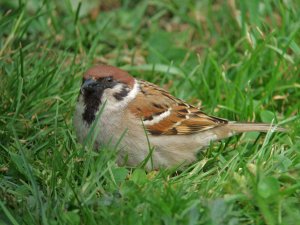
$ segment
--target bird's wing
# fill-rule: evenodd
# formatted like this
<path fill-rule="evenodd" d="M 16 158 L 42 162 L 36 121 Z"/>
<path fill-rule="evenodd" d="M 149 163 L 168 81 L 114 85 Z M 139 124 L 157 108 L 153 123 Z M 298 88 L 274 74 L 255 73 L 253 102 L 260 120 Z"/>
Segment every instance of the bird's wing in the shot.
<path fill-rule="evenodd" d="M 207 115 L 194 106 L 188 104 L 181 100 L 174 97 L 164 90 L 153 84 L 143 81 L 139 81 L 141 92 L 136 97 L 136 99 L 129 104 L 128 109 L 134 114 L 142 120 L 147 131 L 153 135 L 176 135 L 174 134 L 185 135 L 199 132 L 229 123 L 228 121 L 223 119 L 218 118 Z"/>

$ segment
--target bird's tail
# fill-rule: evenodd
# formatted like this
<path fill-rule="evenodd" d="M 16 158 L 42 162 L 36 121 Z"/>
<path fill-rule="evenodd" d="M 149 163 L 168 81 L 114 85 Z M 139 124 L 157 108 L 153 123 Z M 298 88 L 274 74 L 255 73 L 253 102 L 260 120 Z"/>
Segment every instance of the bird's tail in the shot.
<path fill-rule="evenodd" d="M 261 132 L 286 132 L 286 129 L 279 127 L 275 125 L 263 123 L 249 123 L 231 122 L 227 122 L 229 123 L 222 126 L 217 127 L 211 130 L 216 136 L 214 140 L 220 140 L 224 138 L 227 138 L 240 133 L 247 132 L 254 132 L 252 131 Z"/>
<path fill-rule="evenodd" d="M 264 123 L 247 123 L 233 122 L 229 122 L 226 126 L 226 128 L 236 133 L 247 132 L 255 131 L 260 132 L 270 132 L 268 131 L 275 132 L 286 132 L 286 129 L 275 125 Z"/>

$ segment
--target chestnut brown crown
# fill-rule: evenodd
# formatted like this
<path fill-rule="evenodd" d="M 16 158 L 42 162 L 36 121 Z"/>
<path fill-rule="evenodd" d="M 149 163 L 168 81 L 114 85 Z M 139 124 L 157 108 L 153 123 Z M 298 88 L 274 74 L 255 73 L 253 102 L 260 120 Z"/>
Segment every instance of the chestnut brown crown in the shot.
<path fill-rule="evenodd" d="M 97 80 L 103 78 L 107 77 L 111 77 L 116 81 L 127 84 L 128 86 L 132 88 L 134 84 L 134 78 L 125 71 L 115 67 L 106 65 L 96 65 L 87 70 L 84 75 L 84 80 L 93 79 Z"/>

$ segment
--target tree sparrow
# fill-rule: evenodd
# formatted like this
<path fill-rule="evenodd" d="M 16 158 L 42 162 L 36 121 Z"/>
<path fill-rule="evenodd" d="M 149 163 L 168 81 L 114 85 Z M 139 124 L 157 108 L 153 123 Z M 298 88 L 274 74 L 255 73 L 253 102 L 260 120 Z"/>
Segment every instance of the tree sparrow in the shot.
<path fill-rule="evenodd" d="M 97 150 L 103 144 L 110 144 L 115 145 L 119 142 L 118 149 L 117 163 L 132 166 L 136 166 L 145 160 L 149 154 L 151 158 L 146 165 L 146 169 L 150 170 L 162 167 L 169 167 L 181 164 L 187 164 L 196 160 L 196 153 L 214 141 L 226 138 L 242 132 L 256 131 L 265 132 L 270 130 L 283 131 L 283 128 L 275 128 L 268 124 L 231 122 L 225 119 L 210 116 L 201 111 L 197 108 L 173 96 L 163 89 L 151 83 L 133 78 L 129 73 L 112 66 L 103 65 L 90 68 L 83 76 L 83 81 L 77 103 L 74 118 L 74 124 L 79 141 L 83 142 L 87 136 L 93 123 L 100 130 L 96 135 L 94 146 Z M 97 115 L 104 105 L 101 114 L 98 119 Z"/>

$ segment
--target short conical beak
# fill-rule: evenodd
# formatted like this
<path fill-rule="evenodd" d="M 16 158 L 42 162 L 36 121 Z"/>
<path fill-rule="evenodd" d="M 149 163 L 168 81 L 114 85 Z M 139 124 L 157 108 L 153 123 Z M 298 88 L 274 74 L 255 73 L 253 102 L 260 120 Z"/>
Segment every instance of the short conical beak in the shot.
<path fill-rule="evenodd" d="M 83 95 L 84 91 L 93 91 L 97 83 L 96 83 L 97 81 L 93 79 L 89 79 L 85 80 L 81 87 L 81 92 Z"/>

